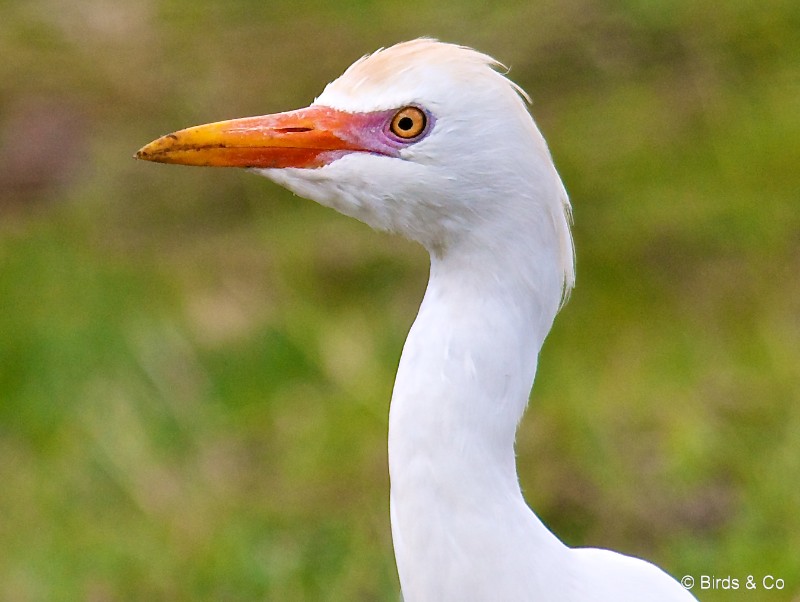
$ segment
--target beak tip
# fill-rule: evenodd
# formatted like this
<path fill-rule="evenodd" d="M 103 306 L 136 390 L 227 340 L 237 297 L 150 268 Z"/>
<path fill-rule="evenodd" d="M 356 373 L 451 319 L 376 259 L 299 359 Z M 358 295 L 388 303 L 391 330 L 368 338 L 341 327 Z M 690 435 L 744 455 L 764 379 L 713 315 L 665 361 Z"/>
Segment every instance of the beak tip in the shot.
<path fill-rule="evenodd" d="M 161 142 L 168 137 L 165 136 L 147 144 L 138 150 L 133 156 L 135 159 L 154 162 L 159 162 L 159 158 L 164 156 L 165 148 L 165 145 Z"/>

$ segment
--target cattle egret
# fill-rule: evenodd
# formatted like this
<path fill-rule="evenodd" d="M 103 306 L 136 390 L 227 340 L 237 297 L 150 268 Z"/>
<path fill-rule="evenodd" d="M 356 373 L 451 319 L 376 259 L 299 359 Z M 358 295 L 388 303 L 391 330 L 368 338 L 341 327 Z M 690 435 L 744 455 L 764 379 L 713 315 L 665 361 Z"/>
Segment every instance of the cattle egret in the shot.
<path fill-rule="evenodd" d="M 499 62 L 472 49 L 421 38 L 382 49 L 355 62 L 307 108 L 277 114 L 231 120 L 188 128 L 159 138 L 137 152 L 140 159 L 166 163 L 249 168 L 292 191 L 377 228 L 397 233 L 422 244 L 430 252 L 430 279 L 417 318 L 411 328 L 400 361 L 390 407 L 388 448 L 389 452 L 391 527 L 404 602 L 531 601 L 681 602 L 695 599 L 676 580 L 646 561 L 602 549 L 566 547 L 540 520 L 525 503 L 518 481 L 514 449 L 515 432 L 531 391 L 540 348 L 560 307 L 574 284 L 574 258 L 570 227 L 570 204 L 543 137 L 526 109 L 525 93 L 497 70 Z"/>

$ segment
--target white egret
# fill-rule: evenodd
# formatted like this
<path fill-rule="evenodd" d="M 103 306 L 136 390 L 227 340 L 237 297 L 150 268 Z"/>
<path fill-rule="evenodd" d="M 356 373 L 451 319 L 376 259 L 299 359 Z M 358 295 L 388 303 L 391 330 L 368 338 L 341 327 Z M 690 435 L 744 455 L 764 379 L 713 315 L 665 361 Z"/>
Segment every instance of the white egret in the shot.
<path fill-rule="evenodd" d="M 514 448 L 515 432 L 531 391 L 540 348 L 560 307 L 574 284 L 574 260 L 570 226 L 570 204 L 543 138 L 527 110 L 524 92 L 497 70 L 499 63 L 475 50 L 421 38 L 383 49 L 355 62 L 306 109 L 202 125 L 166 135 L 141 149 L 137 157 L 157 162 L 249 168 L 299 194 L 379 229 L 399 233 L 424 245 L 431 255 L 430 282 L 402 353 L 391 402 L 388 438 L 392 537 L 405 602 L 532 601 L 581 601 L 650 602 L 694 599 L 677 581 L 646 561 L 602 549 L 566 547 L 527 506 L 518 484 Z"/>

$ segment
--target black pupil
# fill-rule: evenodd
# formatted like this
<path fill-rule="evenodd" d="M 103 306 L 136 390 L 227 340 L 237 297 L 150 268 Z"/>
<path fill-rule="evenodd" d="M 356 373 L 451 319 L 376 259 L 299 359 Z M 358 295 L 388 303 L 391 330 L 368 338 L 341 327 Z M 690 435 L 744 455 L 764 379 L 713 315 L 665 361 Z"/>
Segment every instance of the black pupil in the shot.
<path fill-rule="evenodd" d="M 398 126 L 401 130 L 406 131 L 413 129 L 414 122 L 412 118 L 407 116 L 403 116 L 398 122 Z"/>

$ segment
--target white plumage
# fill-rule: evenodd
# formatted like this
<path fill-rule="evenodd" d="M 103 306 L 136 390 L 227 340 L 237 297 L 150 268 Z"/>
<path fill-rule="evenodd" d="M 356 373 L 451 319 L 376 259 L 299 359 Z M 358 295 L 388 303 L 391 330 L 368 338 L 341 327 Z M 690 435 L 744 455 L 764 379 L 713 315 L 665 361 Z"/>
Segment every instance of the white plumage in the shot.
<path fill-rule="evenodd" d="M 570 549 L 558 540 L 526 505 L 518 483 L 514 450 L 515 431 L 531 390 L 540 349 L 561 304 L 575 282 L 569 202 L 546 145 L 524 104 L 524 92 L 497 71 L 495 60 L 468 48 L 422 39 L 393 46 L 357 61 L 325 90 L 307 110 L 191 128 L 157 140 L 140 151 L 139 158 L 167 162 L 248 167 L 299 194 L 383 230 L 395 231 L 426 246 L 431 256 L 430 282 L 402 353 L 391 403 L 389 433 L 392 533 L 404 602 L 537 601 L 662 602 L 694 599 L 679 583 L 650 563 L 601 549 Z M 418 112 L 421 130 L 409 139 L 391 124 L 394 114 L 407 106 Z"/>

